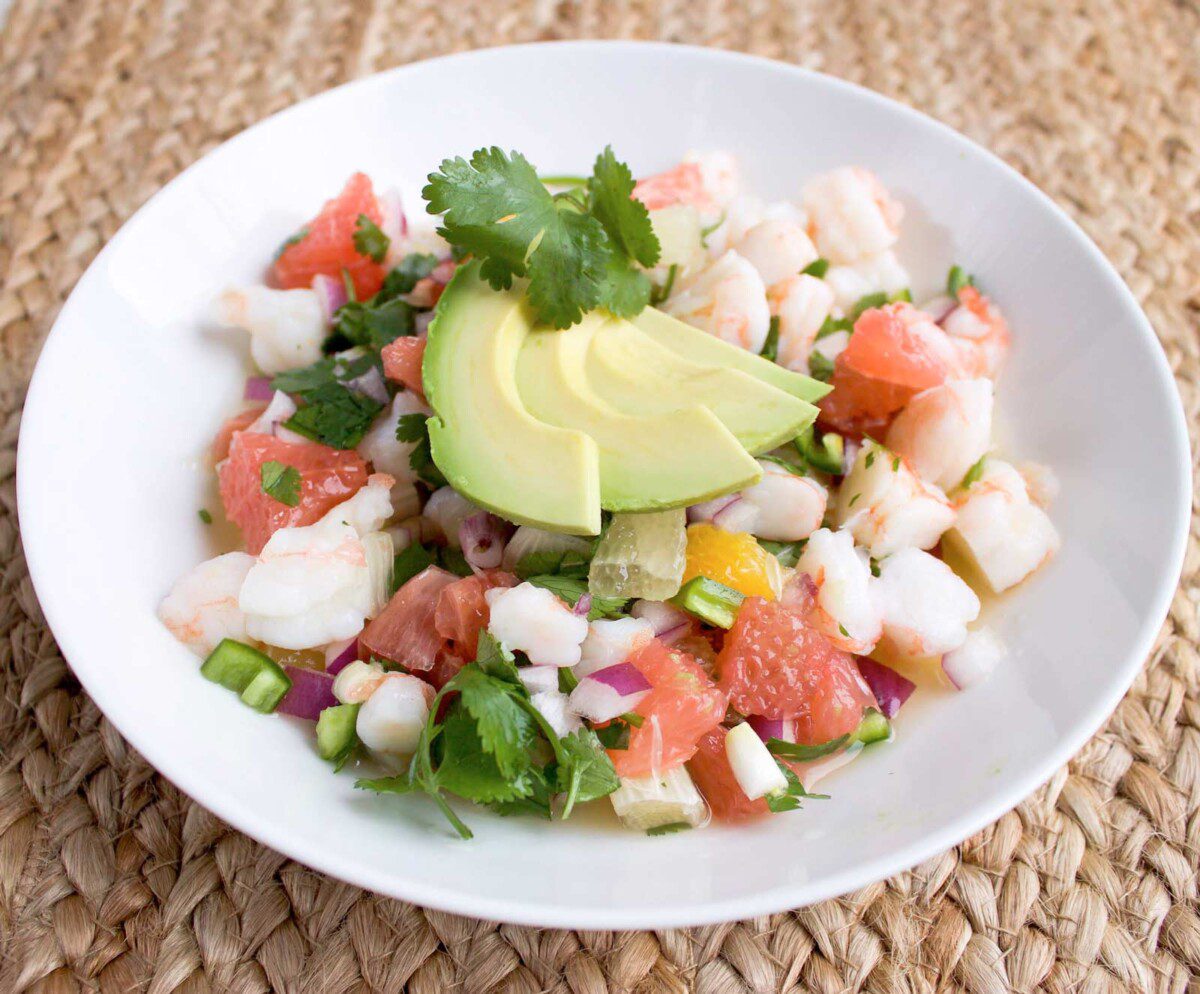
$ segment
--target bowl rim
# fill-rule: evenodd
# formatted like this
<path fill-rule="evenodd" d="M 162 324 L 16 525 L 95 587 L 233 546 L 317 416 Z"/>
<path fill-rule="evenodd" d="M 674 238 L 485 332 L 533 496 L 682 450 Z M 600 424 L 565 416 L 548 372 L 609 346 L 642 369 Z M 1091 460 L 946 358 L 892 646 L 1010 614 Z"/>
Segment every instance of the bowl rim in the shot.
<path fill-rule="evenodd" d="M 84 640 L 70 625 L 69 608 L 60 598 L 46 565 L 49 539 L 36 511 L 36 479 L 30 474 L 26 440 L 41 432 L 37 427 L 53 404 L 45 356 L 55 354 L 58 326 L 72 316 L 81 289 L 128 235 L 138 217 L 210 158 L 276 122 L 351 89 L 389 86 L 393 79 L 436 63 L 485 59 L 512 52 L 536 52 L 547 49 L 616 53 L 627 51 L 707 61 L 715 72 L 731 65 L 755 66 L 781 76 L 798 77 L 883 107 L 901 119 L 934 128 L 961 150 L 988 160 L 1029 192 L 1060 221 L 1092 264 L 1132 306 L 1132 324 L 1151 352 L 1159 388 L 1173 399 L 1170 434 L 1162 443 L 1173 449 L 1182 485 L 1176 500 L 1173 550 L 1153 594 L 1154 609 L 1143 618 L 1131 651 L 1110 685 L 1078 723 L 1010 787 L 902 848 L 816 881 L 781 886 L 742 897 L 707 900 L 692 913 L 673 907 L 662 913 L 581 907 L 546 910 L 537 902 L 519 898 L 499 899 L 402 881 L 383 889 L 363 865 L 335 851 L 294 855 L 285 823 L 209 790 L 187 766 L 174 764 L 169 749 L 143 736 L 139 724 L 108 719 L 157 771 L 199 804 L 257 842 L 338 879 L 370 891 L 445 912 L 530 926 L 597 929 L 646 929 L 695 926 L 742 919 L 815 904 L 903 872 L 961 843 L 1017 806 L 1051 778 L 1102 727 L 1142 669 L 1170 607 L 1182 570 L 1192 515 L 1192 466 L 1190 442 L 1181 399 L 1163 348 L 1141 306 L 1110 261 L 1062 208 L 1005 160 L 944 123 L 908 105 L 846 80 L 772 58 L 700 46 L 651 41 L 615 40 L 568 40 L 492 46 L 415 61 L 344 83 L 300 101 L 257 122 L 207 152 L 156 191 L 104 245 L 73 288 L 45 340 L 28 387 L 18 444 L 16 469 L 18 518 L 29 574 L 44 615 L 65 660 L 90 651 Z M 118 695 L 101 681 L 94 686 L 80 676 L 81 685 L 107 717 Z"/>

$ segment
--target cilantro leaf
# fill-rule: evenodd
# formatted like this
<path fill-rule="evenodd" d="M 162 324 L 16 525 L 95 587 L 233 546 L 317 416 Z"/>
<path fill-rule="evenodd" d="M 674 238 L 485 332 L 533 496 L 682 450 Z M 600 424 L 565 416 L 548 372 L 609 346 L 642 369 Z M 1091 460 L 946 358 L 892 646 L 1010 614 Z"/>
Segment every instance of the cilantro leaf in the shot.
<path fill-rule="evenodd" d="M 960 489 L 968 489 L 976 482 L 982 478 L 987 458 L 986 454 L 969 468 L 959 485 Z"/>
<path fill-rule="evenodd" d="M 789 742 L 775 738 L 770 738 L 767 742 L 768 751 L 775 755 L 798 761 L 810 761 L 818 759 L 836 752 L 843 747 L 850 741 L 851 735 L 847 733 L 839 737 L 817 745 L 805 745 Z"/>
<path fill-rule="evenodd" d="M 529 788 L 529 795 L 509 801 L 493 801 L 489 806 L 494 812 L 503 816 L 528 815 L 549 819 L 553 817 L 552 802 L 556 792 L 557 776 L 557 765 L 552 762 L 543 767 L 532 766 L 525 775 Z"/>
<path fill-rule="evenodd" d="M 439 738 L 441 746 L 441 760 L 434 775 L 437 786 L 466 799 L 480 803 L 512 801 L 527 796 L 533 789 L 527 771 L 530 757 L 527 744 L 521 753 L 526 763 L 511 775 L 502 769 L 497 756 L 486 750 L 477 725 L 462 702 L 455 702 L 441 727 Z"/>
<path fill-rule="evenodd" d="M 828 799 L 830 795 L 818 794 L 812 794 L 807 792 L 799 778 L 793 770 L 785 764 L 777 760 L 778 767 L 784 775 L 788 785 L 785 791 L 781 794 L 767 795 L 766 800 L 770 811 L 774 813 L 782 813 L 801 809 L 801 799 Z"/>
<path fill-rule="evenodd" d="M 458 691 L 462 705 L 474 720 L 476 733 L 484 751 L 493 756 L 497 767 L 506 778 L 512 779 L 529 767 L 531 761 L 530 747 L 535 737 L 534 727 L 529 715 L 511 696 L 511 688 L 487 674 L 478 665 L 468 665 L 459 671 L 452 681 L 454 689 Z"/>
<path fill-rule="evenodd" d="M 423 481 L 434 487 L 441 487 L 447 482 L 433 460 L 426 416 L 418 413 L 401 415 L 397 422 L 396 431 L 396 439 L 401 442 L 416 443 L 409 457 L 410 466 Z"/>
<path fill-rule="evenodd" d="M 394 556 L 391 589 L 393 593 L 414 577 L 425 569 L 434 564 L 435 556 L 422 544 L 413 542 Z"/>
<path fill-rule="evenodd" d="M 799 557 L 807 543 L 807 539 L 789 543 L 759 540 L 759 544 L 778 559 L 782 567 L 791 568 L 795 566 Z"/>
<path fill-rule="evenodd" d="M 350 344 L 379 349 L 400 337 L 413 335 L 415 328 L 414 309 L 404 300 L 397 298 L 382 301 L 376 296 L 361 302 L 346 302 L 335 314 L 335 332 L 343 337 Z"/>
<path fill-rule="evenodd" d="M 601 304 L 609 272 L 608 265 L 609 252 L 602 228 L 594 218 L 567 208 L 553 210 L 558 224 L 548 223 L 528 265 L 529 279 L 528 298 L 544 322 L 555 328 L 564 329 L 581 320 L 583 314 Z"/>
<path fill-rule="evenodd" d="M 523 580 L 539 575 L 558 575 L 579 579 L 586 579 L 591 556 L 572 550 L 560 551 L 537 551 L 526 554 L 516 564 L 514 571 L 519 578 Z"/>
<path fill-rule="evenodd" d="M 591 213 L 605 229 L 613 245 L 629 258 L 648 268 L 656 265 L 660 257 L 661 248 L 650 221 L 648 210 L 643 203 L 632 196 L 635 183 L 628 166 L 617 159 L 609 145 L 594 162 L 592 177 L 587 181 Z"/>
<path fill-rule="evenodd" d="M 561 575 L 535 575 L 527 577 L 528 582 L 547 589 L 573 607 L 584 594 L 588 592 L 587 585 L 583 580 Z M 628 598 L 604 597 L 593 596 L 588 616 L 589 620 L 598 620 L 608 617 L 619 617 L 628 603 Z"/>
<path fill-rule="evenodd" d="M 804 275 L 810 275 L 822 280 L 828 271 L 830 264 L 829 260 L 823 257 L 819 257 L 799 272 Z"/>
<path fill-rule="evenodd" d="M 354 392 L 339 383 L 328 383 L 302 393 L 303 406 L 285 423 L 286 427 L 306 437 L 338 449 L 353 449 L 359 444 L 374 419 L 382 409 L 383 405 L 369 397 Z"/>
<path fill-rule="evenodd" d="M 412 291 L 420 280 L 429 277 L 438 264 L 438 258 L 431 254 L 410 253 L 402 258 L 399 264 L 388 273 L 377 296 L 382 300 L 389 300 Z"/>
<path fill-rule="evenodd" d="M 809 376 L 826 383 L 831 381 L 834 370 L 834 362 L 818 349 L 813 349 L 809 356 Z"/>
<path fill-rule="evenodd" d="M 947 278 L 947 291 L 948 295 L 957 298 L 959 291 L 965 286 L 975 286 L 975 281 L 974 276 L 968 273 L 960 266 L 956 264 L 950 268 Z"/>
<path fill-rule="evenodd" d="M 631 726 L 626 722 L 616 719 L 602 728 L 596 730 L 597 738 L 606 749 L 615 750 L 628 750 Z"/>
<path fill-rule="evenodd" d="M 608 257 L 606 278 L 599 304 L 618 317 L 630 318 L 636 316 L 651 302 L 654 288 L 645 273 L 633 267 L 625 257 L 614 253 Z"/>
<path fill-rule="evenodd" d="M 301 477 L 299 471 L 293 467 L 274 460 L 268 460 L 261 464 L 260 471 L 261 491 L 277 501 L 290 507 L 298 506 L 300 499 Z"/>
<path fill-rule="evenodd" d="M 213 518 L 211 513 L 205 508 L 201 508 L 198 512 L 199 519 L 205 524 L 208 525 L 213 523 Z"/>
<path fill-rule="evenodd" d="M 563 756 L 558 769 L 558 787 L 566 796 L 561 818 L 567 819 L 575 805 L 606 796 L 618 789 L 620 783 L 612 763 L 595 732 L 585 727 L 560 740 Z"/>
<path fill-rule="evenodd" d="M 475 663 L 489 677 L 506 682 L 521 693 L 525 692 L 517 672 L 514 655 L 501 644 L 497 639 L 484 629 L 479 632 Z"/>
<path fill-rule="evenodd" d="M 356 251 L 360 254 L 369 258 L 376 263 L 382 263 L 390 245 L 390 239 L 367 214 L 358 214 L 353 240 Z"/>
<path fill-rule="evenodd" d="M 830 335 L 840 331 L 852 332 L 854 321 L 848 318 L 835 318 L 831 316 L 827 316 L 817 333 L 815 340 L 818 341 Z"/>

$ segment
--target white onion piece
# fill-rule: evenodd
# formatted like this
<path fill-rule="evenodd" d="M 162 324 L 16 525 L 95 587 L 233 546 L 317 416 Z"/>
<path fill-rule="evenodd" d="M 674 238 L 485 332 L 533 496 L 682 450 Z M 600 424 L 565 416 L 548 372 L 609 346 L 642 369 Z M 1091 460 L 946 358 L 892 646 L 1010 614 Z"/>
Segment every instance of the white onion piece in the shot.
<path fill-rule="evenodd" d="M 595 722 L 609 721 L 633 709 L 649 693 L 650 685 L 642 673 L 630 663 L 620 663 L 592 673 L 583 678 L 570 696 L 570 707 L 577 714 Z"/>
<path fill-rule="evenodd" d="M 392 188 L 378 195 L 377 200 L 381 215 L 380 230 L 394 243 L 404 238 L 407 233 L 407 222 L 399 192 Z"/>
<path fill-rule="evenodd" d="M 725 738 L 725 749 L 727 758 L 735 779 L 748 799 L 754 800 L 769 794 L 779 793 L 787 789 L 787 780 L 774 757 L 767 748 L 764 742 L 748 723 L 742 723 L 729 730 Z"/>
<path fill-rule="evenodd" d="M 417 314 L 414 319 L 414 326 L 416 338 L 427 338 L 429 327 L 435 316 L 436 311 L 428 310 Z"/>
<path fill-rule="evenodd" d="M 942 668 L 946 676 L 956 689 L 963 690 L 984 680 L 1007 655 L 1007 649 L 998 636 L 989 628 L 981 628 L 968 633 L 965 643 L 942 656 Z"/>
<path fill-rule="evenodd" d="M 496 568 L 501 565 L 509 528 L 505 521 L 487 512 L 480 511 L 464 519 L 459 527 L 458 536 L 464 557 L 474 572 Z"/>
<path fill-rule="evenodd" d="M 345 385 L 352 390 L 364 395 L 377 402 L 385 405 L 389 404 L 391 400 L 383 375 L 377 366 L 372 365 L 366 372 L 359 376 L 347 381 Z"/>
<path fill-rule="evenodd" d="M 559 668 L 555 666 L 543 665 L 539 666 L 518 667 L 518 677 L 531 695 L 541 692 L 557 691 L 559 687 Z"/>

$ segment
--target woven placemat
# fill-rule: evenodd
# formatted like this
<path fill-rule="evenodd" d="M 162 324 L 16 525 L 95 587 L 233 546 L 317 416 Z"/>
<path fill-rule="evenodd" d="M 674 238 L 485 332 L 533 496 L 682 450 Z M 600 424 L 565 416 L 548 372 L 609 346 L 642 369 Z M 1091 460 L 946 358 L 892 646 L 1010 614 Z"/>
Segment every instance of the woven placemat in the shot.
<path fill-rule="evenodd" d="M 566 37 L 638 37 L 717 45 L 783 58 L 860 82 L 930 112 L 1001 154 L 1057 199 L 1113 259 L 1160 333 L 1193 425 L 1200 411 L 1200 12 L 1194 0 L 819 2 L 676 0 L 667 3 L 338 0 L 16 0 L 0 43 L 0 991 L 289 991 L 710 991 L 1114 991 L 1199 992 L 1200 706 L 1198 546 L 1194 527 L 1182 587 L 1148 666 L 1102 733 L 1030 800 L 966 844 L 892 880 L 814 907 L 737 924 L 653 933 L 540 932 L 425 911 L 326 879 L 248 840 L 184 797 L 135 755 L 77 686 L 44 625 L 24 565 L 17 533 L 13 474 L 21 397 L 37 351 L 63 299 L 99 247 L 148 196 L 195 158 L 257 119 L 345 79 L 414 59 L 483 45 Z"/>

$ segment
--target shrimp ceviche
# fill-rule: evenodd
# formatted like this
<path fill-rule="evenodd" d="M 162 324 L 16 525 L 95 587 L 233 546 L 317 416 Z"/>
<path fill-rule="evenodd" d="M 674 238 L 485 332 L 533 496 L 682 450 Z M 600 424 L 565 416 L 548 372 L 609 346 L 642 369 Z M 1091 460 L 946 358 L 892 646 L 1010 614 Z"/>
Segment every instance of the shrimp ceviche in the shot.
<path fill-rule="evenodd" d="M 1010 329 L 980 280 L 956 265 L 941 288 L 914 288 L 896 248 L 905 210 L 870 170 L 852 165 L 807 179 L 795 200 L 766 202 L 742 190 L 735 158 L 725 153 L 690 154 L 671 170 L 639 179 L 607 148 L 587 176 L 542 176 L 522 155 L 492 148 L 442 162 L 421 193 L 435 225 L 421 227 L 362 173 L 284 241 L 261 284 L 229 290 L 218 301 L 220 323 L 245 335 L 256 370 L 211 447 L 223 514 L 240 532 L 242 546 L 194 567 L 161 601 L 160 620 L 204 662 L 199 671 L 255 708 L 314 723 L 315 753 L 338 769 L 353 761 L 369 791 L 428 795 L 463 838 L 472 835 L 452 797 L 507 814 L 566 819 L 580 804 L 607 799 L 624 827 L 656 834 L 798 810 L 826 774 L 892 739 L 899 712 L 916 687 L 960 691 L 985 678 L 1006 654 L 998 635 L 979 622 L 982 595 L 1010 590 L 1054 556 L 1060 539 L 1046 511 L 1055 489 L 1052 471 L 994 451 L 993 388 L 1010 347 Z"/>

